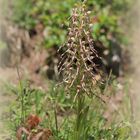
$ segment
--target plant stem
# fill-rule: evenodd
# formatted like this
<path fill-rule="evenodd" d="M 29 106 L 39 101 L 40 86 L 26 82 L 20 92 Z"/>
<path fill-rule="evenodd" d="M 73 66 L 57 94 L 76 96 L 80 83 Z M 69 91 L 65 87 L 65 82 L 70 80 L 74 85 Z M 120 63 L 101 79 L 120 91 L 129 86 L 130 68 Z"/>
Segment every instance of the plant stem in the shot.
<path fill-rule="evenodd" d="M 23 87 L 20 74 L 18 65 L 17 68 L 16 68 L 19 80 L 20 88 L 21 104 L 21 121 L 23 124 L 24 120 L 24 94 L 25 90 L 23 90 Z"/>
<path fill-rule="evenodd" d="M 56 107 L 56 103 L 55 105 L 54 112 L 55 118 L 55 122 L 57 135 L 58 135 L 58 123 L 57 116 Z"/>
<path fill-rule="evenodd" d="M 80 95 L 78 95 L 78 99 L 77 108 L 77 121 L 76 125 L 77 124 L 76 129 L 78 132 L 80 125 L 80 118 L 81 108 L 81 104 L 80 106 L 81 100 Z"/>
<path fill-rule="evenodd" d="M 84 104 L 83 106 L 84 102 L 82 94 L 79 93 L 78 97 L 77 98 L 77 114 L 76 118 L 77 116 L 76 121 L 76 138 L 75 136 L 76 140 L 80 140 L 80 136 L 82 128 L 80 127 L 82 127 L 81 122 L 82 124 L 81 120 L 82 122 L 82 116 L 83 118 L 82 114 L 83 108 Z"/>

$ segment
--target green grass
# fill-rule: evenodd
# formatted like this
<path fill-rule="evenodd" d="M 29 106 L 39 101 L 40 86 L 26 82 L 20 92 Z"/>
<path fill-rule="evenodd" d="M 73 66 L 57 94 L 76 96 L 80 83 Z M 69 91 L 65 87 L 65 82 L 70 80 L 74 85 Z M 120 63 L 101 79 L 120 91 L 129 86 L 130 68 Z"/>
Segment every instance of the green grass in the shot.
<path fill-rule="evenodd" d="M 11 115 L 9 119 L 9 125 L 12 132 L 13 137 L 15 136 L 17 128 L 23 125 L 28 116 L 32 114 L 37 114 L 42 120 L 42 121 L 39 125 L 44 128 L 49 128 L 53 132 L 54 138 L 56 140 L 76 140 L 75 135 L 76 137 L 75 129 L 74 129 L 76 122 L 75 118 L 76 118 L 75 110 L 76 102 L 73 101 L 73 98 L 70 98 L 68 94 L 67 96 L 62 86 L 61 88 L 60 88 L 55 91 L 53 89 L 54 84 L 50 84 L 50 87 L 48 92 L 46 93 L 42 91 L 37 89 L 33 89 L 25 82 L 27 84 L 23 84 L 23 89 L 25 89 L 21 92 L 20 86 L 14 87 L 11 86 L 11 89 L 10 89 L 12 93 L 16 94 L 17 98 L 16 99 L 13 103 L 10 108 Z M 106 106 L 105 104 L 95 98 L 92 99 L 86 98 L 85 103 L 86 101 L 86 106 L 90 107 L 89 108 L 85 107 L 85 110 L 82 115 L 87 120 L 81 120 L 83 121 L 87 121 L 82 123 L 86 129 L 79 131 L 84 131 L 81 133 L 85 133 L 85 137 L 89 137 L 84 139 L 95 140 L 101 139 L 108 140 L 131 140 L 131 127 L 130 120 L 125 118 L 124 116 L 123 120 L 120 115 L 120 114 L 116 114 L 113 122 L 107 128 L 106 125 L 106 121 L 102 114 L 103 113 Z M 120 107 L 121 115 L 126 115 L 121 109 Z M 127 100 L 126 102 L 128 103 L 129 98 L 123 98 Z M 115 85 L 109 85 L 115 87 L 116 89 Z M 86 113 L 87 109 L 88 109 L 88 114 Z M 47 113 L 47 118 L 46 116 Z M 85 131 L 88 130 L 87 132 Z"/>

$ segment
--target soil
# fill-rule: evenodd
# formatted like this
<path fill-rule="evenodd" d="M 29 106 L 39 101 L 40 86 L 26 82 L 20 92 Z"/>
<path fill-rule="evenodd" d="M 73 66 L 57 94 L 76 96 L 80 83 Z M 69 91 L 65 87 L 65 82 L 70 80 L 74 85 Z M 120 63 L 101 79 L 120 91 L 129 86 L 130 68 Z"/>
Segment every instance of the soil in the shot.
<path fill-rule="evenodd" d="M 132 40 L 132 46 L 130 46 L 131 59 L 132 63 L 133 70 L 132 72 L 131 89 L 132 104 L 133 110 L 132 109 L 133 121 L 133 135 L 132 133 L 133 138 L 132 139 L 136 140 L 140 140 L 140 11 L 139 9 L 140 5 L 140 1 L 138 0 L 137 1 L 132 11 L 132 17 L 134 17 L 134 20 L 133 18 L 131 19 L 133 23 L 132 24 L 133 28 L 131 33 L 130 36 Z"/>
<path fill-rule="evenodd" d="M 3 84 L 7 83 L 5 84 L 9 83 L 8 84 L 13 82 L 12 79 L 14 79 L 16 75 L 15 70 L 11 68 L 1 68 L 0 66 L 0 140 L 4 140 L 7 139 L 10 135 L 9 130 L 8 132 L 8 127 L 6 125 L 5 120 L 6 122 L 6 117 L 8 114 L 8 110 L 11 103 L 14 99 L 14 96 L 7 93 L 6 90 L 7 89 L 2 88 L 6 86 Z"/>
<path fill-rule="evenodd" d="M 3 22 L 3 17 L 1 13 L 2 13 L 1 5 L 2 7 L 3 5 L 2 0 L 0 0 L 0 140 L 8 140 L 8 138 L 10 134 L 4 122 L 5 122 L 5 118 L 7 114 L 6 112 L 7 112 L 9 105 L 13 99 L 13 96 L 6 93 L 6 90 L 2 87 L 6 87 L 3 85 L 6 83 L 10 83 L 14 82 L 11 80 L 15 79 L 16 75 L 16 73 L 15 69 L 11 68 L 7 68 L 6 65 L 8 62 L 10 60 L 6 58 L 8 58 L 6 54 L 8 50 L 7 48 L 2 46 L 1 43 L 2 42 L 1 37 L 2 37 L 1 30 L 1 26 Z"/>

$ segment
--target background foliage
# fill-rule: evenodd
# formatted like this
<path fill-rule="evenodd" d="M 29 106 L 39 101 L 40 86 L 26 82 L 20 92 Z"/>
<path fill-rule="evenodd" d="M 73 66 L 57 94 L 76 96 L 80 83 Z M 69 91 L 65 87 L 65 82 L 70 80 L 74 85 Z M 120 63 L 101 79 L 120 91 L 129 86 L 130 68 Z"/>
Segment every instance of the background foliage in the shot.
<path fill-rule="evenodd" d="M 66 29 L 68 25 L 70 14 L 73 7 L 77 0 L 68 0 L 64 1 L 54 0 L 47 0 L 49 1 L 43 0 L 25 0 L 17 1 L 19 0 L 14 0 L 14 14 L 15 16 L 13 18 L 15 22 L 19 24 L 19 26 L 23 27 L 30 30 L 34 29 L 36 25 L 40 23 L 43 24 L 44 28 L 45 28 L 44 32 L 45 36 L 45 47 L 50 48 L 48 47 L 59 46 L 64 42 L 66 35 Z M 128 0 L 88 0 L 87 4 L 89 8 L 92 12 L 92 16 L 91 18 L 93 23 L 95 23 L 93 27 L 93 35 L 95 40 L 99 40 L 105 47 L 109 46 L 109 39 L 110 41 L 109 35 L 115 35 L 116 39 L 122 32 L 120 28 L 120 17 L 122 17 L 122 11 L 125 11 L 129 6 L 130 1 Z"/>

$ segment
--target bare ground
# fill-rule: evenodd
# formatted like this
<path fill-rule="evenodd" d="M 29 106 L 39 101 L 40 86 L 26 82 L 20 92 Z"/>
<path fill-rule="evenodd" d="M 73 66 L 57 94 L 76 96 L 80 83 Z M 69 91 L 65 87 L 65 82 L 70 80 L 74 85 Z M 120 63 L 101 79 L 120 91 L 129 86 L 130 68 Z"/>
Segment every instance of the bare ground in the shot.
<path fill-rule="evenodd" d="M 6 127 L 4 122 L 7 109 L 8 109 L 9 105 L 13 98 L 11 95 L 6 94 L 6 92 L 3 87 L 4 87 L 4 83 L 8 83 L 12 82 L 12 80 L 16 75 L 16 71 L 12 68 L 8 68 L 4 67 L 6 58 L 8 60 L 4 54 L 6 48 L 2 48 L 2 46 L 0 46 L 0 140 L 4 140 L 8 138 L 9 132 Z M 2 42 L 1 39 L 1 26 L 3 22 L 2 10 L 1 6 L 3 6 L 3 0 L 0 0 L 0 43 Z"/>
<path fill-rule="evenodd" d="M 133 137 L 132 139 L 136 140 L 140 140 L 140 11 L 139 9 L 140 5 L 140 1 L 138 0 L 137 1 L 132 11 L 132 17 L 133 15 L 135 19 L 133 21 L 131 26 L 133 27 L 133 33 L 130 34 L 130 36 L 132 40 L 133 45 L 130 47 L 130 51 L 132 55 L 132 61 L 133 71 L 132 75 L 131 90 L 132 101 L 133 111 Z"/>
<path fill-rule="evenodd" d="M 7 94 L 6 90 L 2 87 L 4 87 L 4 83 L 12 83 L 12 79 L 11 81 L 12 78 L 13 80 L 16 75 L 14 69 L 4 68 L 5 69 L 1 68 L 0 69 L 0 140 L 4 140 L 9 137 L 10 134 L 7 128 L 8 127 L 4 125 L 6 124 L 5 121 L 7 120 L 5 120 L 7 112 L 9 108 L 9 106 L 12 101 L 13 99 L 14 101 L 13 95 L 11 95 Z"/>

